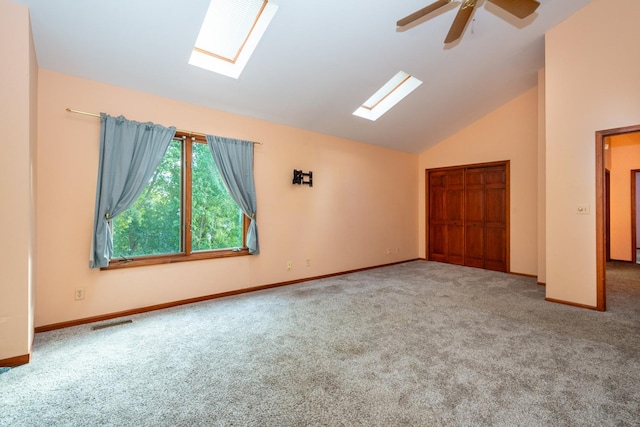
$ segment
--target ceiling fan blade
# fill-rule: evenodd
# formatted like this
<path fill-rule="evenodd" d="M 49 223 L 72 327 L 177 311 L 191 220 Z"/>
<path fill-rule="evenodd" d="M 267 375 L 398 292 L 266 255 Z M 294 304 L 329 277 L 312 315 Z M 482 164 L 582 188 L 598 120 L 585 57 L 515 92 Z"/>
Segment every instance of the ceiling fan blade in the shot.
<path fill-rule="evenodd" d="M 434 11 L 450 3 L 453 0 L 439 0 L 423 8 L 397 21 L 397 26 L 401 27 L 406 25 Z"/>
<path fill-rule="evenodd" d="M 537 0 L 488 0 L 508 12 L 517 17 L 521 19 L 525 18 L 530 15 L 533 14 L 540 4 Z"/>
<path fill-rule="evenodd" d="M 450 43 L 455 41 L 460 38 L 476 6 L 477 0 L 465 0 L 461 6 L 457 14 L 446 38 L 444 43 Z"/>

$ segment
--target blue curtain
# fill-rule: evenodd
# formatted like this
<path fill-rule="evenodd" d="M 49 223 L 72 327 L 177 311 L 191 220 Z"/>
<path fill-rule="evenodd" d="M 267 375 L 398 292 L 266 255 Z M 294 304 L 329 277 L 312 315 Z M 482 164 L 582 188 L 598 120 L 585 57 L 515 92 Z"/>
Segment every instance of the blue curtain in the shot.
<path fill-rule="evenodd" d="M 98 268 L 107 266 L 113 253 L 113 239 L 109 224 L 110 220 L 126 210 L 140 195 L 161 161 L 175 133 L 175 127 L 166 128 L 152 123 L 141 123 L 127 120 L 122 116 L 115 118 L 101 112 L 101 129 L 97 187 L 90 267 Z"/>
<path fill-rule="evenodd" d="M 247 235 L 247 245 L 250 254 L 259 254 L 258 232 L 256 221 L 257 208 L 253 167 L 253 150 L 254 146 L 252 142 L 207 135 L 206 138 L 219 172 L 224 183 L 231 196 L 241 209 L 251 220 Z"/>

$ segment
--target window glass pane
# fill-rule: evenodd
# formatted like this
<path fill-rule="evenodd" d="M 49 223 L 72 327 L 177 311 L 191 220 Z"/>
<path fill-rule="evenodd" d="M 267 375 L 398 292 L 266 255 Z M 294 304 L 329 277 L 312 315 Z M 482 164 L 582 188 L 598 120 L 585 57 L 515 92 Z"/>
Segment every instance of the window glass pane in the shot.
<path fill-rule="evenodd" d="M 227 191 L 221 179 L 209 148 L 206 144 L 194 142 L 193 147 L 192 176 L 192 251 L 237 248 L 242 246 L 242 213 Z"/>
<path fill-rule="evenodd" d="M 181 252 L 181 173 L 182 143 L 178 141 L 172 141 L 161 163 L 138 199 L 128 210 L 113 219 L 113 230 L 114 258 L 167 254 Z"/>

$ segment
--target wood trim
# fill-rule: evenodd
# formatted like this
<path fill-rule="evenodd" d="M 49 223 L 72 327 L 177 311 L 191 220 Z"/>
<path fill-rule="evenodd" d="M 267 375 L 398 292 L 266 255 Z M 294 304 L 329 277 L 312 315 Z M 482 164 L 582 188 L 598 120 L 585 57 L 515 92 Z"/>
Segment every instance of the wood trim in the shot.
<path fill-rule="evenodd" d="M 607 135 L 603 132 L 596 132 L 596 231 L 596 306 L 598 311 L 606 311 L 606 303 L 605 264 L 606 260 L 605 223 L 606 200 L 605 199 L 605 167 L 604 140 Z"/>
<path fill-rule="evenodd" d="M 430 169 L 425 169 L 425 258 L 424 256 L 425 261 L 429 261 L 430 247 L 430 241 L 429 237 L 430 229 L 430 176 Z"/>
<path fill-rule="evenodd" d="M 375 103 L 370 107 L 363 104 L 363 105 L 360 107 L 370 111 L 377 107 L 379 104 L 387 98 L 400 87 L 408 81 L 408 80 L 413 77 L 411 75 L 407 75 L 406 77 L 391 90 Z"/>
<path fill-rule="evenodd" d="M 594 310 L 600 311 L 597 306 L 593 306 L 582 304 L 566 301 L 550 298 L 545 298 L 545 301 L 555 303 L 571 306 L 579 308 Z"/>
<path fill-rule="evenodd" d="M 631 249 L 632 255 L 632 262 L 637 263 L 637 225 L 636 198 L 636 175 L 640 173 L 640 169 L 631 170 L 631 231 L 632 245 Z"/>
<path fill-rule="evenodd" d="M 524 273 L 508 272 L 508 274 L 517 276 L 521 277 L 532 278 L 537 279 L 537 275 L 525 274 Z"/>
<path fill-rule="evenodd" d="M 181 171 L 182 175 L 181 202 L 181 229 L 182 233 L 181 238 L 181 251 L 189 257 L 192 253 L 192 184 L 193 144 L 198 143 L 194 137 L 183 139 L 182 154 L 182 166 Z"/>
<path fill-rule="evenodd" d="M 510 203 L 510 159 L 502 163 L 505 163 L 506 183 L 505 193 L 506 201 L 505 199 L 506 207 L 505 206 L 506 214 L 506 228 L 505 232 L 506 236 L 506 249 L 505 260 L 506 272 L 509 273 L 511 272 L 510 267 L 510 221 L 511 214 Z"/>
<path fill-rule="evenodd" d="M 191 261 L 232 257 L 241 256 L 249 256 L 248 248 L 244 248 L 237 251 L 231 250 L 224 250 L 201 252 L 192 253 L 188 255 L 184 254 L 175 254 L 135 258 L 133 259 L 112 259 L 108 267 L 103 267 L 99 270 L 111 270 L 144 266 L 166 264 Z"/>
<path fill-rule="evenodd" d="M 605 205 L 605 224 L 604 222 L 605 230 L 604 229 L 605 236 L 605 259 L 607 262 L 611 260 L 610 251 L 611 244 L 610 221 L 610 171 L 605 168 L 604 177 L 605 186 L 604 191 Z"/>
<path fill-rule="evenodd" d="M 243 233 L 242 242 L 243 248 L 247 248 L 247 238 L 248 232 L 251 222 L 251 218 L 249 218 L 245 213 L 243 216 Z"/>
<path fill-rule="evenodd" d="M 200 302 L 236 295 L 305 282 L 333 277 L 396 265 L 421 260 L 417 258 L 401 261 L 340 272 L 305 278 L 298 279 L 236 290 L 176 301 L 133 309 L 101 315 L 41 326 L 35 328 L 36 333 L 46 332 L 59 329 L 76 326 L 128 316 L 184 305 Z"/>
<path fill-rule="evenodd" d="M 25 354 L 27 355 L 23 355 L 5 359 L 1 359 L 0 362 L 0 367 L 14 367 L 22 365 L 27 364 L 30 362 L 30 354 Z"/>
<path fill-rule="evenodd" d="M 455 170 L 462 168 L 474 168 L 491 167 L 502 166 L 509 162 L 509 160 L 505 160 L 501 161 L 498 161 L 482 163 L 478 163 L 461 165 L 443 167 L 429 168 L 425 170 L 428 172 L 434 171 L 441 172 Z"/>
<path fill-rule="evenodd" d="M 606 137 L 631 133 L 640 132 L 640 125 L 603 130 L 595 132 L 595 146 L 596 186 L 595 190 L 596 196 L 596 298 L 596 310 L 601 311 L 606 311 L 606 253 L 605 230 L 605 221 L 606 201 L 604 196 L 605 188 L 605 161 L 604 146 Z"/>
<path fill-rule="evenodd" d="M 542 282 L 537 282 L 537 285 L 542 286 L 546 286 L 546 283 Z"/>

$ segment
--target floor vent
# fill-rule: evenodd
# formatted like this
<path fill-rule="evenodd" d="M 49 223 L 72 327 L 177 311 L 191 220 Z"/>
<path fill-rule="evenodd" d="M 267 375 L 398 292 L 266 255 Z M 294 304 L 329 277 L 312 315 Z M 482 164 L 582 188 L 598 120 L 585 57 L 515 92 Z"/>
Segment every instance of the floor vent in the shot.
<path fill-rule="evenodd" d="M 132 320 L 128 319 L 130 320 L 124 320 L 111 322 L 93 326 L 90 328 L 93 330 L 98 330 L 110 327 L 117 326 L 125 324 L 132 323 Z"/>

